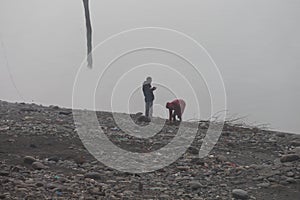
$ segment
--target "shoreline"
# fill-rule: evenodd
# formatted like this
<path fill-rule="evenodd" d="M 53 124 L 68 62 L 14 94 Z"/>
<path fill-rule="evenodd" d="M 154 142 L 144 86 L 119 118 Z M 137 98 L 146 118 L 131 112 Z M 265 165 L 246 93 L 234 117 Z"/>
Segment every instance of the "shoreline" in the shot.
<path fill-rule="evenodd" d="M 15 101 L 3 100 L 0 99 L 0 101 L 9 103 L 14 104 L 28 104 L 37 106 L 48 107 L 56 107 L 60 109 L 67 110 L 71 110 L 74 108 L 70 107 L 65 107 L 60 105 L 46 104 L 45 104 L 34 102 Z M 299 133 L 295 132 L 291 132 L 277 129 L 270 127 L 265 128 L 259 127 L 256 126 L 260 126 L 262 124 L 253 125 L 248 125 L 246 122 L 244 128 L 254 128 L 257 127 L 257 128 L 261 130 L 269 131 L 281 133 L 291 134 L 300 135 L 300 131 Z M 202 121 L 204 122 L 208 122 L 208 120 L 199 120 L 193 121 L 188 120 L 182 122 L 193 123 L 194 123 Z M 95 112 L 111 112 L 109 111 L 95 110 L 97 111 Z M 135 113 L 133 113 L 122 113 L 120 114 L 131 115 Z M 156 118 L 160 118 L 158 119 L 164 120 L 164 119 L 158 116 L 153 116 Z M 79 108 L 75 110 L 84 110 L 86 109 Z M 233 123 L 232 126 L 239 125 Z M 87 111 L 91 111 L 93 110 L 89 110 Z M 242 123 L 244 123 L 243 120 Z M 267 126 L 269 125 L 267 124 L 266 124 Z"/>

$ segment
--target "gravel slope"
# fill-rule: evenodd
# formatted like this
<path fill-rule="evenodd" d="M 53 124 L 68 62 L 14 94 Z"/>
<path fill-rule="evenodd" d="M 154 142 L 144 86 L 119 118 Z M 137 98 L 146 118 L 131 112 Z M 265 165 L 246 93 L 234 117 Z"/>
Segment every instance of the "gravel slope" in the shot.
<path fill-rule="evenodd" d="M 200 160 L 197 155 L 208 126 L 208 122 L 200 122 L 198 134 L 192 145 L 184 155 L 171 165 L 155 172 L 140 174 L 133 174 L 121 172 L 107 167 L 93 158 L 85 148 L 76 133 L 71 110 L 52 106 L 48 107 L 32 104 L 0 102 L 0 199 L 209 199 L 257 199 L 300 200 L 300 135 L 275 132 L 226 125 L 218 142 L 209 156 Z M 109 138 L 117 145 L 127 150 L 141 152 L 148 152 L 160 148 L 168 143 L 174 136 L 178 127 L 177 125 L 165 125 L 161 132 L 149 140 L 133 138 L 117 128 L 112 119 L 111 113 L 100 112 L 97 113 L 101 126 Z M 189 122 L 184 124 L 189 127 Z M 135 119 L 135 115 L 131 116 Z"/>

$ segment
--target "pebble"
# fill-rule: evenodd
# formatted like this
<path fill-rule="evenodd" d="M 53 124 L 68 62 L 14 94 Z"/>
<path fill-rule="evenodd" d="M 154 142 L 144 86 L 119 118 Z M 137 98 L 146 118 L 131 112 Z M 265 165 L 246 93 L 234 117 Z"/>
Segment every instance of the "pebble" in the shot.
<path fill-rule="evenodd" d="M 262 176 L 257 176 L 259 177 L 255 177 L 251 180 L 257 181 L 260 181 L 264 179 L 264 177 Z"/>
<path fill-rule="evenodd" d="M 280 160 L 282 162 L 290 162 L 295 161 L 300 159 L 299 155 L 295 154 L 288 154 L 283 156 L 282 156 Z"/>
<path fill-rule="evenodd" d="M 32 148 L 36 148 L 38 147 L 34 144 L 33 144 L 28 145 Z"/>
<path fill-rule="evenodd" d="M 38 187 L 43 187 L 44 185 L 44 183 L 42 182 L 37 182 L 35 185 Z"/>
<path fill-rule="evenodd" d="M 264 182 L 266 183 L 260 183 L 256 185 L 259 187 L 266 188 L 270 186 L 270 183 Z"/>
<path fill-rule="evenodd" d="M 59 114 L 62 115 L 69 115 L 73 112 L 69 111 L 60 111 Z"/>
<path fill-rule="evenodd" d="M 126 190 L 122 193 L 127 196 L 132 196 L 134 193 L 132 191 Z"/>
<path fill-rule="evenodd" d="M 278 135 L 276 136 L 281 137 L 285 137 L 287 135 L 284 133 L 280 132 L 276 134 Z"/>
<path fill-rule="evenodd" d="M 221 155 L 218 155 L 216 159 L 218 160 L 216 161 L 222 162 L 226 162 L 228 160 L 225 156 Z"/>
<path fill-rule="evenodd" d="M 90 192 L 92 194 L 96 194 L 100 192 L 100 189 L 97 187 L 95 187 L 91 189 Z"/>
<path fill-rule="evenodd" d="M 268 181 L 273 182 L 277 182 L 277 180 L 275 179 L 276 178 L 271 177 L 267 178 Z"/>
<path fill-rule="evenodd" d="M 171 199 L 169 195 L 165 194 L 161 194 L 160 197 L 160 198 L 165 199 Z"/>
<path fill-rule="evenodd" d="M 159 187 L 152 187 L 148 189 L 152 190 L 164 191 L 168 188 Z"/>
<path fill-rule="evenodd" d="M 292 172 L 287 172 L 287 176 L 289 177 L 293 177 L 295 174 Z"/>
<path fill-rule="evenodd" d="M 11 143 L 13 143 L 17 140 L 13 139 L 8 139 L 7 141 Z"/>
<path fill-rule="evenodd" d="M 96 172 L 88 172 L 90 173 L 86 173 L 84 176 L 84 178 L 89 178 L 97 180 L 102 179 L 102 175 L 100 173 Z"/>

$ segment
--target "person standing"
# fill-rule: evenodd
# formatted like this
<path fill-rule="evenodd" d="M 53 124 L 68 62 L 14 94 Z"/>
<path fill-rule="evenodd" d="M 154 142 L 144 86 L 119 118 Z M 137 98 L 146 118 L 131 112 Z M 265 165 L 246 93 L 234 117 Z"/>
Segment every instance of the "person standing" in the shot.
<path fill-rule="evenodd" d="M 145 81 L 143 83 L 142 89 L 143 91 L 145 103 L 145 116 L 150 119 L 151 119 L 153 111 L 153 107 L 154 95 L 153 91 L 156 90 L 156 87 L 151 87 L 152 79 L 151 77 L 147 77 Z"/>

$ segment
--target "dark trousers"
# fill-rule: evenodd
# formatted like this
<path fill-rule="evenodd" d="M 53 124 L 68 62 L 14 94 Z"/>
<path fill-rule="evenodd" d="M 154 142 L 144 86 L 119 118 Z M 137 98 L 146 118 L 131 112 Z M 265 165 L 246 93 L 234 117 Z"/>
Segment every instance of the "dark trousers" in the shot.
<path fill-rule="evenodd" d="M 153 109 L 153 101 L 148 101 L 150 102 L 145 102 L 145 116 L 151 118 L 152 117 Z"/>

